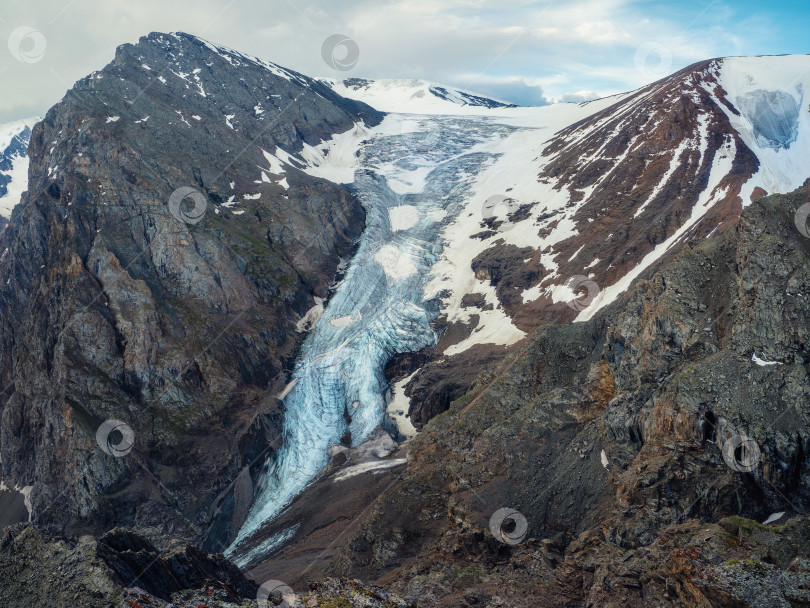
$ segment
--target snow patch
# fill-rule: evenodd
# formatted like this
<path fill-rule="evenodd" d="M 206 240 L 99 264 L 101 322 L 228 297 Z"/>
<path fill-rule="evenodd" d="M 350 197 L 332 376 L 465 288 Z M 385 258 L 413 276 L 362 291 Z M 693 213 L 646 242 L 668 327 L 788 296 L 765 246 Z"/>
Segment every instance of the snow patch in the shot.
<path fill-rule="evenodd" d="M 374 257 L 374 258 L 382 267 L 385 273 L 389 278 L 396 279 L 404 279 L 416 273 L 417 271 L 416 267 L 410 259 L 405 254 L 395 247 L 391 245 L 384 245 Z"/>
<path fill-rule="evenodd" d="M 778 512 L 770 515 L 763 523 L 763 525 L 767 525 L 779 520 L 780 519 L 785 515 L 785 512 Z"/>
<path fill-rule="evenodd" d="M 762 367 L 776 365 L 782 363 L 775 361 L 768 361 L 757 356 L 756 353 L 752 353 L 752 357 L 751 360 L 757 365 Z"/>
<path fill-rule="evenodd" d="M 416 225 L 419 220 L 418 208 L 412 205 L 401 205 L 395 207 L 389 208 L 389 217 L 392 231 L 406 230 Z"/>
<path fill-rule="evenodd" d="M 411 381 L 418 371 L 418 369 L 407 377 L 394 384 L 391 391 L 391 400 L 387 406 L 386 411 L 389 416 L 394 420 L 400 433 L 407 438 L 411 438 L 416 436 L 418 432 L 411 422 L 409 414 L 410 406 L 410 399 L 405 393 L 405 387 Z"/>

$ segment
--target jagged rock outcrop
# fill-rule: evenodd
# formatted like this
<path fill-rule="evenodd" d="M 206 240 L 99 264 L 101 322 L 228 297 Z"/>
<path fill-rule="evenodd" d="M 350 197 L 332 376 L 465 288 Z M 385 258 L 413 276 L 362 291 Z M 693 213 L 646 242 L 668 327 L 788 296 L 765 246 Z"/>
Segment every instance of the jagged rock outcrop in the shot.
<path fill-rule="evenodd" d="M 334 579 L 314 580 L 306 590 L 296 593 L 272 580 L 261 586 L 250 581 L 232 564 L 219 555 L 205 555 L 193 546 L 185 546 L 163 554 L 146 540 L 125 530 L 112 530 L 98 539 L 88 536 L 72 539 L 48 536 L 31 526 L 17 525 L 5 529 L 0 536 L 0 599 L 3 606 L 35 606 L 43 608 L 147 608 L 249 608 L 283 605 L 358 608 L 410 608 L 408 603 L 383 589 L 365 585 L 359 581 Z"/>
<path fill-rule="evenodd" d="M 364 226 L 364 208 L 344 187 L 312 176 L 292 164 L 277 167 L 274 156 L 316 145 L 362 121 L 375 125 L 382 115 L 361 103 L 344 99 L 314 80 L 185 35 L 151 34 L 135 45 L 122 45 L 111 64 L 77 83 L 32 131 L 28 191 L 0 242 L 0 448 L 4 483 L 31 487 L 32 522 L 43 528 L 66 533 L 102 532 L 114 526 L 131 526 L 162 547 L 175 538 L 204 540 L 209 551 L 220 551 L 238 528 L 252 497 L 251 466 L 260 466 L 281 429 L 280 390 L 301 338 L 295 324 L 328 290 L 342 257 L 348 257 Z M 104 421 L 123 421 L 132 432 L 106 428 L 109 441 L 127 455 L 119 458 L 96 439 Z"/>
<path fill-rule="evenodd" d="M 255 600 L 257 587 L 221 556 L 204 555 L 193 547 L 186 546 L 162 555 L 146 539 L 122 530 L 114 530 L 97 539 L 86 535 L 76 539 L 52 537 L 28 525 L 20 524 L 5 529 L 0 538 L 0 600 L 4 606 L 34 606 L 61 608 L 68 605 L 83 608 L 106 606 L 164 605 L 176 595 L 191 592 L 206 597 L 205 601 L 226 600 L 233 603 L 216 605 L 242 605 L 242 600 Z"/>

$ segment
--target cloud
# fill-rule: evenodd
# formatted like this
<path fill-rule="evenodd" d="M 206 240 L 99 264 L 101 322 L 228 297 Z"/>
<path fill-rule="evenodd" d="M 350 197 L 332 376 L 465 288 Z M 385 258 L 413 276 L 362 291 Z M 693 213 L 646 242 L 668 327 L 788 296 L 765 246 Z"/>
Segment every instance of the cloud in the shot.
<path fill-rule="evenodd" d="M 566 93 L 561 96 L 559 100 L 560 102 L 569 103 L 581 103 L 587 101 L 591 101 L 600 97 L 600 95 L 595 91 L 581 91 L 574 93 Z"/>
<path fill-rule="evenodd" d="M 531 84 L 521 77 L 504 77 L 502 78 L 489 78 L 485 80 L 479 79 L 474 81 L 469 78 L 452 79 L 447 81 L 448 83 L 489 97 L 523 106 L 538 106 L 547 105 L 552 102 L 545 96 L 542 86 L 535 84 Z"/>
<path fill-rule="evenodd" d="M 116 47 L 153 31 L 185 31 L 312 75 L 381 78 L 420 78 L 474 90 L 518 103 L 533 105 L 575 96 L 605 95 L 636 88 L 658 76 L 636 66 L 636 54 L 641 45 L 653 43 L 668 49 L 673 71 L 700 59 L 731 54 L 778 52 L 779 37 L 768 28 L 754 25 L 765 22 L 718 1 L 707 6 L 704 0 L 684 0 L 676 6 L 644 0 L 570 0 L 564 3 L 526 0 L 360 0 L 291 0 L 287 1 L 245 0 L 229 3 L 225 0 L 140 0 L 136 4 L 128 0 L 41 0 L 6 4 L 0 24 L 0 78 L 0 122 L 44 112 L 64 95 L 74 81 L 112 61 Z M 360 47 L 360 59 L 351 73 L 335 73 L 321 59 L 320 46 L 327 37 L 337 33 L 352 37 Z M 40 31 L 48 43 L 42 60 L 31 64 L 18 61 L 4 47 L 12 32 L 23 25 Z"/>

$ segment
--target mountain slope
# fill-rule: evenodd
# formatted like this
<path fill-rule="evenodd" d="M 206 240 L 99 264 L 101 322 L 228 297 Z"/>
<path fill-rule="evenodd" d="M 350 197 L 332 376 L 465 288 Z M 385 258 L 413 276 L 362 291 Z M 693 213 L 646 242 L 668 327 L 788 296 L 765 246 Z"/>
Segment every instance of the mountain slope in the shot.
<path fill-rule="evenodd" d="M 737 606 L 749 608 L 801 605 L 810 579 L 806 550 L 810 526 L 804 513 L 810 503 L 810 393 L 807 295 L 810 291 L 810 242 L 793 224 L 797 208 L 810 204 L 810 185 L 794 193 L 757 199 L 728 232 L 685 248 L 647 281 L 639 281 L 629 292 L 626 304 L 579 323 L 545 326 L 534 332 L 523 348 L 480 372 L 472 389 L 443 414 L 432 419 L 408 446 L 408 465 L 350 527 L 341 554 L 308 568 L 307 577 L 332 572 L 383 582 L 419 606 Z M 310 563 L 304 539 L 274 556 L 254 572 L 283 574 L 291 585 L 301 585 L 295 563 Z M 505 506 L 524 515 L 528 527 L 516 542 L 503 543 L 493 538 L 491 516 Z M 726 449 L 742 438 L 748 443 L 748 454 Z M 339 525 L 335 515 L 321 527 Z"/>
<path fill-rule="evenodd" d="M 272 448 L 281 431 L 281 412 L 276 397 L 285 383 L 284 373 L 302 340 L 295 323 L 321 298 L 325 298 L 342 258 L 349 255 L 364 226 L 364 209 L 347 190 L 278 160 L 305 149 L 317 151 L 323 141 L 365 122 L 373 126 L 382 116 L 368 106 L 341 98 L 316 81 L 185 35 L 154 34 L 119 48 L 113 63 L 77 83 L 34 129 L 30 147 L 31 168 L 27 194 L 2 240 L 0 300 L 0 379 L 2 480 L 7 486 L 29 487 L 33 523 L 59 531 L 103 531 L 116 524 L 136 527 L 160 545 L 176 535 L 189 540 L 208 535 L 212 543 L 239 523 L 234 505 L 250 499 L 250 465 Z M 132 432 L 113 442 L 130 441 L 128 458 L 118 458 L 99 436 L 107 420 L 123 421 Z"/>
<path fill-rule="evenodd" d="M 470 362 L 490 357 L 494 346 L 513 344 L 538 325 L 588 319 L 623 295 L 636 279 L 648 273 L 687 241 L 727 229 L 751 200 L 768 192 L 790 191 L 810 176 L 810 167 L 800 161 L 810 140 L 810 117 L 793 109 L 806 106 L 808 57 L 763 57 L 702 62 L 632 93 L 564 109 L 553 107 L 504 111 L 502 120 L 536 129 L 515 131 L 498 149 L 503 156 L 477 178 L 477 191 L 460 217 L 445 230 L 446 245 L 429 292 L 442 295 L 444 321 L 454 338 L 441 341 L 434 356 L 458 357 L 458 375 L 446 361 L 439 363 L 447 390 L 436 390 L 436 375 L 429 364 L 408 382 L 406 394 L 428 399 L 411 405 L 420 425 L 426 418 L 418 412 L 440 412 L 471 383 Z M 784 100 L 778 117 L 756 107 L 757 101 L 772 97 Z M 390 378 L 396 382 L 416 370 L 407 366 Z M 779 136 L 786 134 L 779 145 L 762 138 Z"/>
<path fill-rule="evenodd" d="M 190 540 L 250 563 L 256 580 L 348 573 L 392 585 L 420 605 L 534 605 L 564 596 L 572 606 L 643 603 L 645 591 L 660 605 L 747 599 L 736 591 L 764 599 L 768 572 L 738 591 L 693 581 L 740 554 L 724 546 L 698 565 L 688 549 L 700 521 L 717 523 L 705 539 L 714 544 L 757 525 L 724 517 L 742 515 L 764 521 L 773 513 L 806 510 L 808 467 L 807 243 L 792 221 L 810 193 L 762 197 L 808 177 L 801 163 L 808 133 L 802 57 L 705 61 L 637 91 L 583 104 L 519 109 L 421 82 L 320 81 L 184 34 L 153 34 L 120 48 L 112 64 L 80 81 L 32 131 L 28 188 L 0 242 L 0 488 L 15 487 L 14 518 L 70 537 L 126 525 L 162 549 Z M 795 518 L 781 548 L 767 527 L 755 545 L 791 594 L 800 593 L 808 569 L 795 559 L 806 537 L 806 520 Z M 500 544 L 488 531 L 488 517 L 503 506 L 521 509 L 532 528 L 524 546 Z M 722 448 L 745 434 L 763 457 L 745 474 L 724 462 Z M 14 534 L 0 546 L 11 569 L 16 568 Z M 665 568 L 675 583 L 653 581 L 655 568 Z M 632 551 L 657 545 L 648 562 Z M 376 101 L 377 109 L 336 92 Z M 631 567 L 610 570 L 618 556 Z"/>

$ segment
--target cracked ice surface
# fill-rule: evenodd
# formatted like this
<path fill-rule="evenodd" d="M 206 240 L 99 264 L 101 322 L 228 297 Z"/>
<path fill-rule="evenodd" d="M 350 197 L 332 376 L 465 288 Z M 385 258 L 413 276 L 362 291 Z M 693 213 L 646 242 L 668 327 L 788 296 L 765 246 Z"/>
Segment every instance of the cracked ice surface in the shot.
<path fill-rule="evenodd" d="M 758 143 L 762 146 L 777 149 L 782 148 L 787 149 L 798 138 L 799 124 L 799 105 L 795 98 L 787 92 L 778 90 L 772 91 L 756 90 L 738 98 L 737 104 L 753 126 L 753 131 Z"/>
<path fill-rule="evenodd" d="M 329 464 L 328 450 L 349 431 L 353 447 L 365 441 L 383 421 L 386 407 L 384 365 L 396 353 L 417 351 L 436 342 L 430 323 L 438 312 L 438 301 L 425 301 L 424 287 L 442 250 L 441 230 L 458 215 L 475 175 L 496 156 L 482 150 L 481 143 L 504 136 L 513 129 L 481 117 L 408 117 L 409 131 L 381 128 L 361 149 L 361 162 L 352 187 L 367 209 L 366 229 L 345 277 L 306 340 L 293 373 L 293 385 L 284 399 L 285 413 L 282 447 L 265 465 L 248 518 L 226 554 L 243 566 L 261 557 L 266 543 L 249 551 L 246 542 L 266 523 L 275 518 Z M 403 116 L 392 116 L 385 120 L 403 121 Z M 407 206 L 407 212 L 397 210 L 398 206 Z"/>

